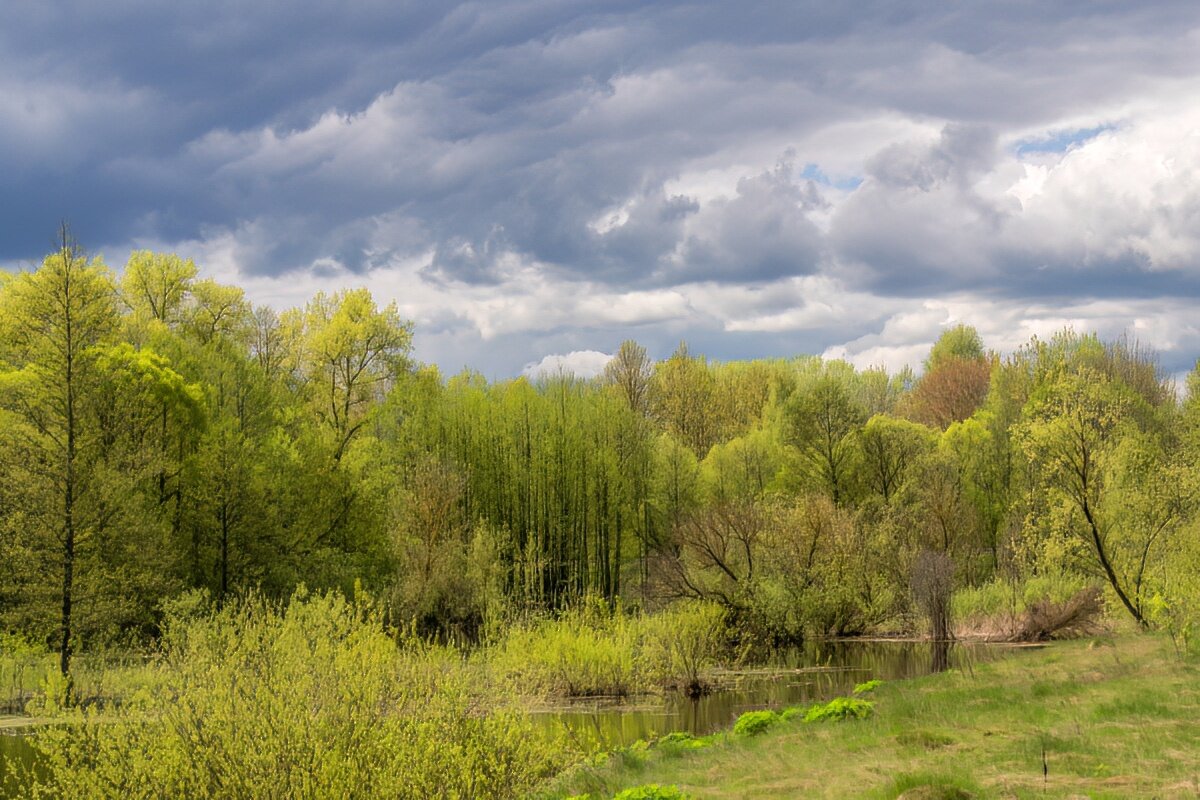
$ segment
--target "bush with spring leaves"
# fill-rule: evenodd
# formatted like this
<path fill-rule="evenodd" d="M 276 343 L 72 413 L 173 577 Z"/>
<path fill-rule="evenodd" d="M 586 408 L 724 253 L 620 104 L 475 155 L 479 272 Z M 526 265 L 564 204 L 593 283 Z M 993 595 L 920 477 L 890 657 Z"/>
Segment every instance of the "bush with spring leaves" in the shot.
<path fill-rule="evenodd" d="M 133 693 L 119 707 L 56 711 L 55 722 L 34 738 L 46 771 L 32 789 L 35 797 L 147 798 L 158 797 L 222 798 L 423 797 L 520 797 L 555 767 L 555 747 L 535 732 L 526 716 L 489 700 L 479 674 L 455 650 L 392 638 L 371 608 L 333 595 L 306 597 L 300 592 L 284 609 L 256 599 L 217 610 L 203 604 L 169 615 L 153 688 Z"/>

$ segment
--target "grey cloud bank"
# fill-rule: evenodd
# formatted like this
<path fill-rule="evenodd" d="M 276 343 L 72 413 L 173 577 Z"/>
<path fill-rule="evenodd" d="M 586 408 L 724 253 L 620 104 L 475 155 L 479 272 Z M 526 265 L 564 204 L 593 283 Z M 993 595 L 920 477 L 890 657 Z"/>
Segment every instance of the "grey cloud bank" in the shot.
<path fill-rule="evenodd" d="M 593 373 L 622 338 L 635 337 L 663 357 L 683 338 L 716 359 L 823 352 L 863 364 L 916 362 L 944 324 L 970 321 L 999 349 L 1068 324 L 1113 334 L 1126 331 L 1161 349 L 1168 370 L 1186 369 L 1200 348 L 1193 310 L 1200 283 L 1200 11 L 1192 4 L 778 3 L 561 3 L 529 1 L 456 4 L 9 3 L 0 8 L 0 262 L 9 268 L 40 257 L 59 218 L 70 219 L 83 242 L 118 264 L 132 247 L 170 249 L 195 258 L 207 274 L 244 286 L 259 303 L 300 304 L 316 289 L 365 284 L 416 320 L 418 356 L 453 371 L 467 364 L 494 376 L 565 367 Z"/>

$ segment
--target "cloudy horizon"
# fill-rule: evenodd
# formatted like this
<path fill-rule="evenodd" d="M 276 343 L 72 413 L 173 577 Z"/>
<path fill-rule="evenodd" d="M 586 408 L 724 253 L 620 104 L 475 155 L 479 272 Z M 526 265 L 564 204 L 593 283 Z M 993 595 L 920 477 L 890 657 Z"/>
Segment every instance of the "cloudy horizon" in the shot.
<path fill-rule="evenodd" d="M 1067 326 L 1111 337 L 1126 333 L 1158 349 L 1167 372 L 1187 371 L 1200 351 L 1194 304 L 1200 293 L 1200 10 L 1192 4 L 779 3 L 604 3 L 515 1 L 455 4 L 113 3 L 5 4 L 0 13 L 0 210 L 0 265 L 11 270 L 41 259 L 60 219 L 68 219 L 83 245 L 120 267 L 131 249 L 152 248 L 194 258 L 204 275 L 244 287 L 253 301 L 282 307 L 304 303 L 315 291 L 362 285 L 415 321 L 415 356 L 453 373 L 467 365 L 492 378 L 561 367 L 592 375 L 623 339 L 635 338 L 661 359 L 685 338 L 693 350 L 721 360 L 814 353 L 892 369 L 917 364 L 946 325 L 972 323 L 990 348 L 1006 351 Z"/>

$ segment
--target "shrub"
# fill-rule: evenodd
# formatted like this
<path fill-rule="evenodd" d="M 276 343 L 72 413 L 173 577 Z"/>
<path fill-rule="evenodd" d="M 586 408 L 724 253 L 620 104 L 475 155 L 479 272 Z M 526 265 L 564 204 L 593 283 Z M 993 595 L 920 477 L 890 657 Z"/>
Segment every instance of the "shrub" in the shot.
<path fill-rule="evenodd" d="M 623 613 L 620 609 L 612 610 L 601 600 L 589 600 L 552 618 L 543 618 L 512 626 L 491 648 L 487 659 L 520 693 L 547 696 L 621 696 L 666 688 L 679 689 L 694 697 L 707 692 L 706 674 L 724 650 L 724 612 L 717 605 L 699 602 L 682 603 L 654 615 Z"/>
<path fill-rule="evenodd" d="M 639 618 L 611 611 L 599 601 L 591 601 L 564 612 L 556 618 L 545 618 L 514 625 L 488 656 L 492 664 L 522 693 L 555 696 L 622 696 L 649 688 L 649 683 L 636 664 L 640 637 Z"/>
<path fill-rule="evenodd" d="M 698 738 L 687 732 L 674 732 L 661 737 L 653 745 L 669 754 L 698 749 L 708 746 L 712 742 L 707 738 Z"/>
<path fill-rule="evenodd" d="M 0 714 L 20 714 L 38 686 L 44 682 L 47 675 L 54 670 L 54 658 L 49 655 L 45 646 L 36 644 L 18 635 L 0 633 Z"/>
<path fill-rule="evenodd" d="M 780 715 L 773 711 L 767 710 L 745 712 L 739 716 L 733 727 L 734 734 L 742 736 L 756 735 L 763 732 L 781 720 Z"/>
<path fill-rule="evenodd" d="M 1033 619 L 1033 614 L 1044 614 L 1046 610 L 1067 603 L 1089 587 L 1077 577 L 1058 575 L 1043 575 L 1029 578 L 1019 583 L 996 580 L 978 587 L 968 588 L 956 591 L 952 599 L 953 616 L 972 632 L 986 634 L 989 638 L 1016 639 L 1024 628 L 1036 627 L 1037 621 Z"/>
<path fill-rule="evenodd" d="M 1091 634 L 1097 632 L 1099 619 L 1103 612 L 1103 597 L 1098 587 L 1087 587 L 1077 592 L 1065 601 L 1057 602 L 1047 599 L 1035 603 L 1028 608 L 1014 636 L 1017 641 L 1041 641 L 1058 638 L 1072 638 Z"/>
<path fill-rule="evenodd" d="M 798 717 L 802 718 L 807 711 L 806 708 L 799 706 L 794 706 L 784 709 L 780 714 L 780 720 L 783 722 L 789 722 Z"/>
<path fill-rule="evenodd" d="M 659 744 L 668 744 L 692 741 L 694 738 L 692 734 L 687 732 L 677 731 L 666 734 L 659 738 L 656 743 Z"/>
<path fill-rule="evenodd" d="M 33 740 L 48 774 L 36 787 L 35 797 L 348 797 L 513 797 L 523 795 L 555 767 L 554 748 L 536 732 L 525 715 L 495 704 L 484 692 L 479 675 L 452 649 L 406 641 L 399 647 L 370 609 L 334 596 L 306 598 L 300 592 L 284 610 L 259 600 L 167 618 L 161 655 L 152 666 L 161 679 L 154 689 L 131 692 L 117 708 L 63 711 Z"/>
<path fill-rule="evenodd" d="M 813 705 L 805 715 L 805 723 L 828 721 L 838 721 L 850 719 L 864 719 L 870 716 L 874 710 L 874 703 L 856 698 L 838 697 L 823 705 Z"/>
<path fill-rule="evenodd" d="M 705 679 L 706 672 L 715 665 L 724 651 L 726 616 L 722 608 L 712 603 L 694 601 L 680 604 L 644 619 L 642 661 L 650 678 L 662 686 L 682 689 L 689 697 L 697 697 L 708 693 L 710 687 Z"/>
<path fill-rule="evenodd" d="M 877 688 L 882 685 L 882 681 L 877 679 L 873 679 L 866 682 L 858 684 L 854 687 L 853 694 L 856 695 L 860 695 L 873 692 Z"/>

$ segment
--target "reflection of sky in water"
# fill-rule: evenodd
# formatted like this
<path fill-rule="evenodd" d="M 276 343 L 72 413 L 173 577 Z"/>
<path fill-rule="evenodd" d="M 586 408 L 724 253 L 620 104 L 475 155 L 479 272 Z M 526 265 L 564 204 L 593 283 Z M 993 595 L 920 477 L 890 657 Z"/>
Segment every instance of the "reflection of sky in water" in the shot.
<path fill-rule="evenodd" d="M 924 675 L 933 671 L 935 645 L 923 642 L 836 641 L 809 643 L 806 647 L 784 653 L 771 664 L 718 674 L 718 689 L 707 696 L 693 701 L 676 693 L 661 701 L 654 697 L 643 702 L 619 703 L 591 700 L 549 710 L 535 716 L 543 725 L 565 725 L 569 734 L 585 747 L 613 748 L 679 730 L 701 735 L 730 727 L 739 714 L 749 710 L 806 704 L 850 693 L 855 685 L 871 679 L 896 680 Z M 969 670 L 976 663 L 997 658 L 1008 650 L 1003 645 L 957 644 L 949 647 L 948 667 Z"/>

